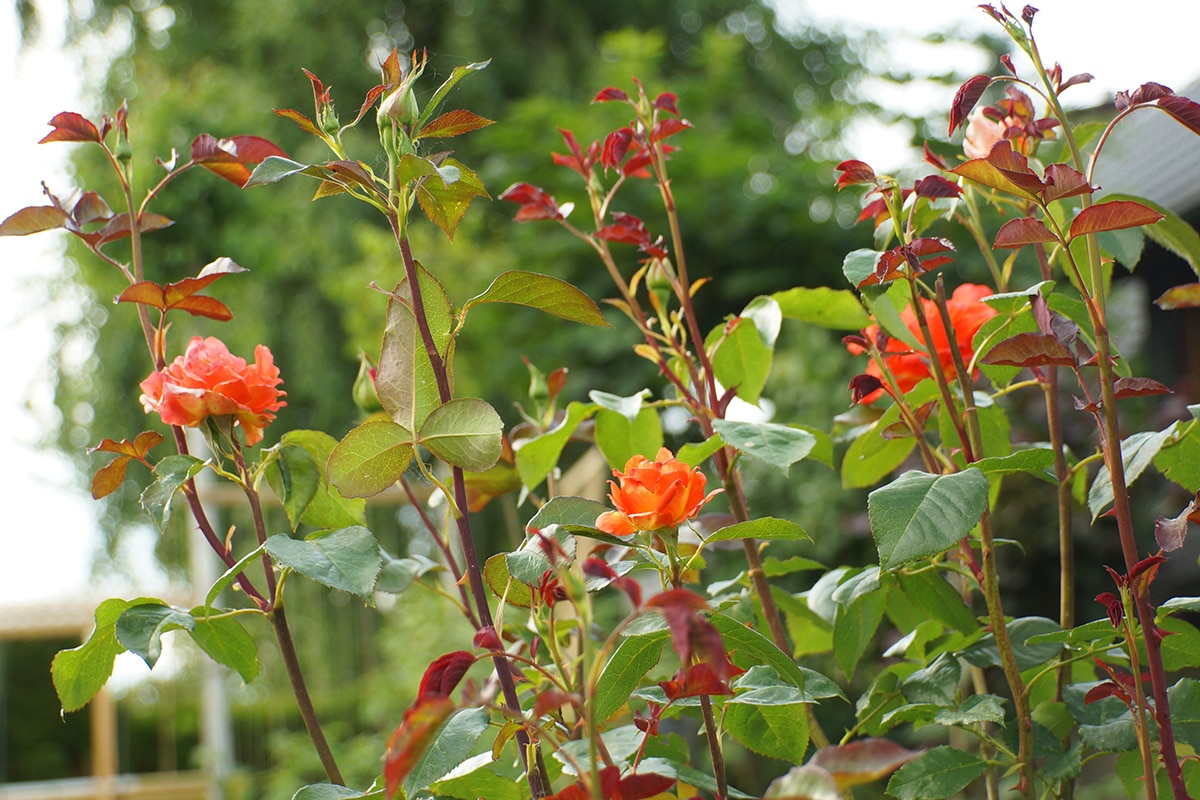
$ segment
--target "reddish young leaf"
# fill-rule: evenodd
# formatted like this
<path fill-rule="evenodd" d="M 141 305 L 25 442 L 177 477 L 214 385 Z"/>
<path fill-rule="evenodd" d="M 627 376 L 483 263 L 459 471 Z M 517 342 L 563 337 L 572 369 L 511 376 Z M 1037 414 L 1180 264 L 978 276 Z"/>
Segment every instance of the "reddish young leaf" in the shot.
<path fill-rule="evenodd" d="M 921 751 L 910 750 L 890 740 L 881 738 L 870 738 L 854 741 L 841 745 L 830 745 L 820 749 L 809 761 L 809 765 L 821 767 L 829 773 L 838 787 L 844 789 L 878 780 L 889 775 L 904 764 L 921 755 Z"/>
<path fill-rule="evenodd" d="M 475 656 L 468 651 L 454 651 L 439 657 L 432 662 L 425 672 L 420 683 L 416 701 L 418 705 L 430 698 L 448 698 L 475 660 Z"/>
<path fill-rule="evenodd" d="M 1132 707 L 1132 700 L 1129 694 L 1122 688 L 1112 681 L 1106 681 L 1091 688 L 1085 695 L 1084 701 L 1086 706 L 1099 700 L 1114 696 L 1119 698 L 1128 706 Z"/>
<path fill-rule="evenodd" d="M 929 146 L 928 141 L 923 143 L 923 154 L 925 162 L 940 170 L 949 170 L 950 166 L 946 159 L 932 150 Z"/>
<path fill-rule="evenodd" d="M 551 688 L 537 694 L 535 698 L 533 709 L 535 716 L 541 716 L 556 711 L 562 707 L 571 704 L 571 697 L 566 693 L 556 688 Z"/>
<path fill-rule="evenodd" d="M 1048 203 L 1063 198 L 1083 194 L 1092 194 L 1096 189 L 1088 184 L 1083 174 L 1066 164 L 1052 164 L 1046 167 L 1044 175 L 1045 185 L 1041 193 L 1044 201 Z"/>
<path fill-rule="evenodd" d="M 702 661 L 680 670 L 674 678 L 660 683 L 668 699 L 672 701 L 687 697 L 722 695 L 732 695 L 733 691 L 726 681 L 730 675 L 740 674 L 742 670 L 730 664 L 727 668 Z"/>
<path fill-rule="evenodd" d="M 1152 82 L 1148 82 L 1143 84 L 1129 95 L 1129 102 L 1134 105 L 1142 103 L 1151 102 L 1158 99 L 1170 96 L 1174 96 L 1174 91 L 1170 88 L 1158 83 Z"/>
<path fill-rule="evenodd" d="M 633 134 L 632 128 L 625 127 L 612 132 L 606 137 L 600 159 L 601 164 L 606 170 L 618 167 L 627 153 Z"/>
<path fill-rule="evenodd" d="M 1195 308 L 1200 307 L 1200 283 L 1190 283 L 1173 287 L 1158 297 L 1154 302 L 1161 310 L 1174 310 L 1184 308 Z"/>
<path fill-rule="evenodd" d="M 70 215 L 61 208 L 54 206 L 30 206 L 22 209 L 12 214 L 0 224 L 0 236 L 22 236 L 65 227 L 70 220 Z"/>
<path fill-rule="evenodd" d="M 61 112 L 53 117 L 48 124 L 55 128 L 38 143 L 61 142 L 94 142 L 99 143 L 103 141 L 99 131 L 93 123 L 78 113 L 70 112 Z"/>
<path fill-rule="evenodd" d="M 955 131 L 966 119 L 984 92 L 990 84 L 991 78 L 985 75 L 976 75 L 968 80 L 959 87 L 952 102 L 949 115 L 948 136 L 952 136 Z"/>
<path fill-rule="evenodd" d="M 312 135 L 320 136 L 321 132 L 309 117 L 293 109 L 274 109 L 273 111 L 277 115 L 291 120 L 301 127 L 302 130 Z"/>
<path fill-rule="evenodd" d="M 113 217 L 112 211 L 106 202 L 95 192 L 88 191 L 81 194 L 72 209 L 71 215 L 74 222 L 77 226 L 82 227 L 93 223 L 107 221 Z"/>
<path fill-rule="evenodd" d="M 411 772 L 441 726 L 455 709 L 455 703 L 447 697 L 433 697 L 419 702 L 406 713 L 402 722 L 389 737 L 384 758 L 385 793 L 388 800 L 392 798 L 404 780 Z"/>
<path fill-rule="evenodd" d="M 1058 90 L 1060 93 L 1071 86 L 1091 82 L 1095 77 L 1089 73 L 1079 73 L 1058 84 Z"/>
<path fill-rule="evenodd" d="M 959 185 L 939 176 L 931 175 L 917 181 L 914 185 L 914 191 L 918 197 L 923 197 L 932 199 L 953 197 L 954 198 L 960 197 L 962 192 Z"/>
<path fill-rule="evenodd" d="M 614 101 L 620 101 L 629 102 L 629 97 L 623 90 L 613 87 L 607 87 L 599 92 L 593 99 L 592 103 L 600 103 Z"/>
<path fill-rule="evenodd" d="M 222 257 L 205 266 L 196 278 L 187 278 L 163 287 L 149 281 L 138 282 L 128 287 L 116 298 L 116 302 L 131 302 L 154 307 L 164 312 L 176 309 L 186 311 L 194 316 L 201 316 L 220 321 L 227 321 L 233 318 L 232 312 L 222 303 L 213 298 L 195 295 L 200 291 L 227 274 L 239 273 L 246 271 L 230 259 Z"/>
<path fill-rule="evenodd" d="M 848 186 L 866 183 L 875 183 L 876 175 L 873 169 L 863 161 L 857 160 L 846 160 L 837 165 L 836 170 L 841 173 L 836 184 L 838 191 Z"/>
<path fill-rule="evenodd" d="M 561 166 L 565 166 L 575 171 L 586 180 L 588 180 L 593 166 L 597 161 L 600 150 L 599 142 L 593 142 L 589 144 L 586 155 L 582 151 L 573 134 L 570 130 L 558 128 L 570 152 L 569 156 L 556 153 L 551 154 L 553 162 Z"/>
<path fill-rule="evenodd" d="M 136 436 L 132 443 L 127 440 L 117 441 L 107 438 L 103 439 L 99 444 L 92 448 L 87 452 L 109 452 L 132 457 L 145 462 L 145 454 L 163 441 L 163 435 L 155 431 L 144 431 Z"/>
<path fill-rule="evenodd" d="M 677 97 L 675 93 L 669 92 L 663 92 L 658 95 L 653 102 L 653 107 L 671 114 L 678 116 L 677 101 Z"/>
<path fill-rule="evenodd" d="M 494 121 L 465 110 L 455 110 L 443 114 L 425 125 L 414 138 L 450 138 L 492 125 Z"/>
<path fill-rule="evenodd" d="M 1146 378 L 1130 377 L 1117 379 L 1114 384 L 1115 398 L 1120 399 L 1129 397 L 1146 396 L 1164 394 L 1171 394 L 1172 390 L 1160 382 Z"/>
<path fill-rule="evenodd" d="M 1031 217 L 1008 220 L 999 230 L 992 249 L 1017 249 L 1026 245 L 1042 242 L 1052 242 L 1057 241 L 1057 237 L 1040 221 Z"/>
<path fill-rule="evenodd" d="M 123 212 L 114 216 L 98 233 L 98 246 L 127 237 L 131 234 L 128 213 Z M 150 212 L 144 212 L 138 217 L 140 233 L 146 233 L 162 229 L 173 225 L 174 221 L 164 216 Z"/>
<path fill-rule="evenodd" d="M 1111 592 L 1103 592 L 1095 596 L 1094 600 L 1105 606 L 1107 614 L 1114 629 L 1120 629 L 1124 616 L 1124 607 L 1120 598 Z"/>
<path fill-rule="evenodd" d="M 1183 96 L 1171 95 L 1159 99 L 1157 105 L 1175 119 L 1196 134 L 1200 134 L 1200 104 Z"/>
<path fill-rule="evenodd" d="M 949 171 L 982 185 L 1022 197 L 1035 202 L 1039 200 L 1043 184 L 1041 180 L 1028 166 L 1027 159 L 1019 153 L 1013 152 L 1011 143 L 1003 138 L 994 145 L 986 158 L 972 159 Z"/>
<path fill-rule="evenodd" d="M 241 188 L 245 186 L 251 174 L 251 167 L 257 165 L 270 156 L 288 157 L 283 151 L 271 142 L 260 137 L 244 135 L 219 140 L 209 134 L 202 134 L 193 140 L 191 147 L 191 157 L 194 162 Z"/>
<path fill-rule="evenodd" d="M 494 627 L 489 625 L 481 628 L 477 631 L 473 638 L 473 646 L 480 649 L 489 650 L 499 650 L 503 647 L 499 636 Z"/>
<path fill-rule="evenodd" d="M 620 779 L 617 785 L 617 791 L 614 796 L 615 800 L 642 800 L 662 794 L 676 784 L 676 778 L 654 773 L 634 773 Z"/>
<path fill-rule="evenodd" d="M 499 195 L 499 199 L 516 203 L 521 206 L 515 217 L 516 221 L 523 222 L 538 220 L 564 219 L 564 215 L 554 198 L 542 189 L 527 183 L 515 183 Z"/>
<path fill-rule="evenodd" d="M 881 390 L 886 390 L 883 382 L 877 377 L 865 374 L 860 374 L 851 379 L 849 386 L 851 394 L 851 402 L 856 405 L 865 401 L 865 400 Z"/>
<path fill-rule="evenodd" d="M 674 117 L 660 120 L 654 125 L 649 138 L 650 142 L 657 142 L 674 135 L 682 131 L 693 127 L 692 123 L 685 119 Z"/>
<path fill-rule="evenodd" d="M 1155 223 L 1163 218 L 1162 214 L 1137 202 L 1125 200 L 1116 200 L 1101 203 L 1082 209 L 1071 223 L 1068 239 L 1073 239 L 1081 235 L 1091 234 L 1106 231 L 1125 229 Z"/>
<path fill-rule="evenodd" d="M 1068 348 L 1051 335 L 1039 333 L 1026 332 L 1017 334 L 996 344 L 980 359 L 981 363 L 988 364 L 1024 367 L 1045 366 L 1075 366 L 1075 357 Z"/>

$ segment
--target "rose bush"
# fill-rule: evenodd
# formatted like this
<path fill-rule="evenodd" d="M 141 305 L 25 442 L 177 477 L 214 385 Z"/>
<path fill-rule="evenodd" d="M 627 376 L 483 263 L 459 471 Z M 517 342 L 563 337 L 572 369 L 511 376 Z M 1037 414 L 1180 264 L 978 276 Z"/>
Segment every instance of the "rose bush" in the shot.
<path fill-rule="evenodd" d="M 275 412 L 287 404 L 281 398 L 287 393 L 278 388 L 282 381 L 270 350 L 260 343 L 255 350 L 255 361 L 251 364 L 230 353 L 225 344 L 214 337 L 193 337 L 184 353 L 167 366 L 150 374 L 140 385 L 142 392 L 140 400 L 147 413 L 157 412 L 165 424 L 189 427 L 195 427 L 209 417 L 231 416 L 236 424 L 242 428 L 247 445 L 253 446 L 262 440 L 264 428 L 275 419 Z"/>

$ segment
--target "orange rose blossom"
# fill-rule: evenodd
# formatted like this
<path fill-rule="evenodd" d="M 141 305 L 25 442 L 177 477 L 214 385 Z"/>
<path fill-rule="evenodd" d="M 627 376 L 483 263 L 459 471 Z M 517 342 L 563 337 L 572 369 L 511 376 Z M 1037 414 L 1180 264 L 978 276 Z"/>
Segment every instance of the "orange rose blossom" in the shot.
<path fill-rule="evenodd" d="M 965 364 L 973 358 L 972 340 L 981 326 L 998 312 L 990 306 L 981 302 L 981 298 L 995 293 L 989 287 L 976 284 L 964 284 L 956 288 L 947 302 L 947 308 L 954 330 L 955 342 Z M 889 340 L 883 355 L 901 392 L 906 393 L 922 380 L 931 376 L 929 359 L 924 352 L 917 352 L 900 340 L 894 338 Z M 948 380 L 953 380 L 957 373 L 949 340 L 934 301 L 924 300 L 922 304 L 933 341 L 933 350 Z M 924 344 L 924 337 L 913 310 L 910 306 L 901 314 L 901 319 L 916 339 Z M 865 370 L 867 375 L 882 379 L 882 372 L 877 362 L 872 360 Z M 883 394 L 883 389 L 877 389 L 861 399 L 860 403 L 871 403 Z M 877 325 L 872 325 L 863 332 L 867 340 L 875 340 L 879 329 Z M 856 355 L 863 350 L 859 345 L 848 345 L 848 349 Z"/>
<path fill-rule="evenodd" d="M 180 426 L 195 426 L 209 416 L 233 416 L 244 432 L 247 446 L 256 444 L 263 439 L 263 428 L 275 419 L 274 412 L 287 404 L 278 398 L 287 394 L 278 388 L 282 381 L 270 350 L 261 344 L 256 347 L 254 364 L 231 354 L 224 343 L 215 338 L 193 337 L 184 353 L 163 369 L 153 373 L 141 382 L 141 401 L 147 413 L 157 412 L 166 424 Z"/>
<path fill-rule="evenodd" d="M 677 527 L 686 520 L 695 516 L 701 507 L 722 490 L 715 490 L 706 495 L 704 491 L 706 479 L 702 472 L 674 458 L 670 450 L 664 447 L 659 450 L 655 460 L 651 461 L 640 455 L 633 456 L 626 464 L 623 472 L 614 469 L 613 474 L 620 483 L 610 481 L 610 498 L 616 510 L 600 514 L 595 525 L 603 531 L 618 536 L 626 536 L 638 531 L 653 531 Z"/>

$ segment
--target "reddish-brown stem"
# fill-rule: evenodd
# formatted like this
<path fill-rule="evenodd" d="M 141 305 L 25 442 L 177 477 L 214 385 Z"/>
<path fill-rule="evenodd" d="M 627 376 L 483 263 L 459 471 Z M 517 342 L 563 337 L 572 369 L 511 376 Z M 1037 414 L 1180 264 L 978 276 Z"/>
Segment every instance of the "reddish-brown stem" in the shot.
<path fill-rule="evenodd" d="M 478 625 L 482 627 L 494 627 L 482 574 L 481 564 L 476 550 L 470 521 L 464 474 L 460 467 L 452 466 L 454 502 L 458 510 L 456 522 L 470 590 L 475 603 Z M 409 241 L 402 233 L 395 215 L 390 218 L 401 254 L 409 287 L 414 316 L 426 352 L 436 377 L 441 402 L 445 403 L 453 399 L 445 363 L 434 342 L 425 312 L 416 264 L 411 252 Z M 523 728 L 515 735 L 526 770 L 533 800 L 539 800 L 549 794 L 549 781 L 538 757 L 533 764 L 528 763 L 528 751 L 531 740 Z M 492 660 L 507 706 L 514 714 L 521 715 L 520 701 L 509 662 L 503 657 L 495 656 Z"/>
<path fill-rule="evenodd" d="M 235 462 L 241 478 L 243 491 L 250 506 L 257 541 L 260 546 L 265 545 L 266 539 L 266 529 L 259 495 L 252 482 L 239 443 L 231 436 L 231 440 Z M 273 563 L 269 554 L 264 551 L 262 557 L 263 565 L 268 589 L 267 594 L 269 604 L 274 605 L 277 601 L 276 592 L 277 586 Z"/>
<path fill-rule="evenodd" d="M 291 686 L 300 711 L 303 722 L 317 752 L 330 783 L 344 786 L 344 781 L 319 721 L 305 682 L 297 653 L 293 642 L 283 606 L 277 604 L 269 615 Z"/>
<path fill-rule="evenodd" d="M 423 505 L 416 496 L 406 478 L 402 477 L 400 483 L 412 508 L 416 510 L 424 526 L 437 545 L 443 556 L 459 591 L 465 611 L 471 624 L 474 628 L 479 629 L 480 625 L 471 604 L 466 587 L 462 580 L 463 575 L 453 553 L 444 539 L 440 536 L 436 527 L 428 515 Z"/>

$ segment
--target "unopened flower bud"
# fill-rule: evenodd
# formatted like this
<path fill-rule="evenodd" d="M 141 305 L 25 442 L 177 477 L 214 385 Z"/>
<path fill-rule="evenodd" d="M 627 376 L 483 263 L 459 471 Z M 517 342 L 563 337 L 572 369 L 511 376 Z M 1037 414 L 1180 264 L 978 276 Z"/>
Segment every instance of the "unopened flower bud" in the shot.
<path fill-rule="evenodd" d="M 375 368 L 365 354 L 360 354 L 360 368 L 353 385 L 352 392 L 353 401 L 359 409 L 368 414 L 372 414 L 382 411 L 383 407 L 378 396 L 375 384 Z"/>
<path fill-rule="evenodd" d="M 388 95 L 381 101 L 377 116 L 381 124 L 385 118 L 393 120 L 407 127 L 413 126 L 419 118 L 419 108 L 411 86 L 405 82 L 401 82 L 400 86 Z"/>
<path fill-rule="evenodd" d="M 675 275 L 672 263 L 668 257 L 654 258 L 650 263 L 646 273 L 645 282 L 648 290 L 656 296 L 661 306 L 665 307 L 674 292 Z"/>

